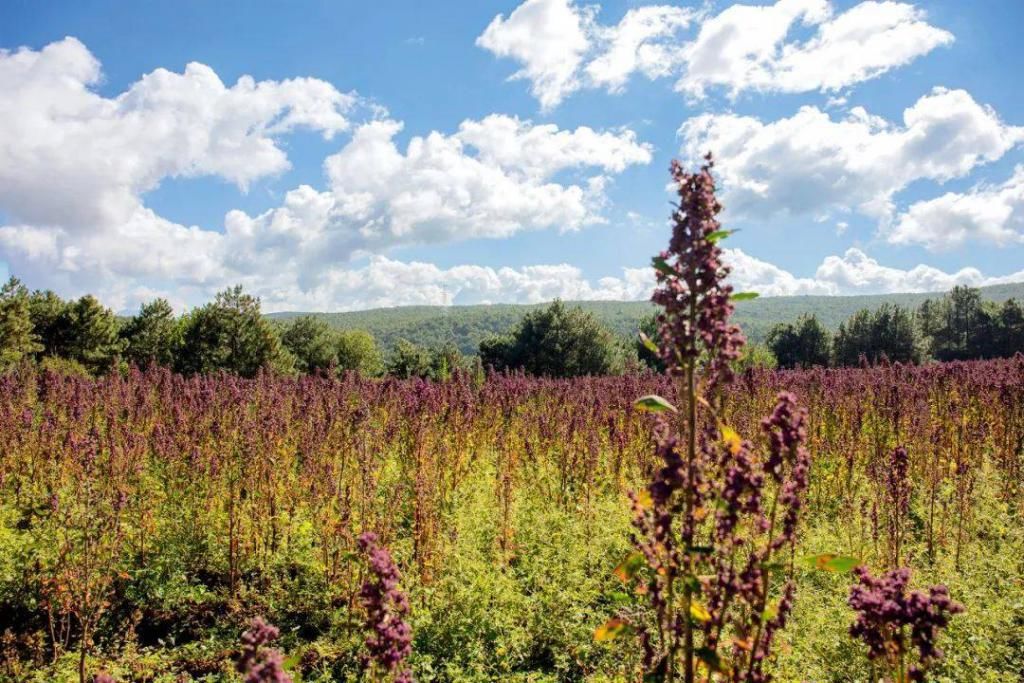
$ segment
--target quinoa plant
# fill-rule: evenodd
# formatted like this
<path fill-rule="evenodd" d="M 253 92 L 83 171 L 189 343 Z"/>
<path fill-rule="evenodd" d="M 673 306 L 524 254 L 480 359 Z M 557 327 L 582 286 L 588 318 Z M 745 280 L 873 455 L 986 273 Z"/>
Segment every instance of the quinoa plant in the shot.
<path fill-rule="evenodd" d="M 858 581 L 851 589 L 848 603 L 858 616 L 850 629 L 850 636 L 866 643 L 873 668 L 872 680 L 876 680 L 873 667 L 879 666 L 885 683 L 903 683 L 925 681 L 928 670 L 943 657 L 943 653 L 936 643 L 938 635 L 948 625 L 950 616 L 964 612 L 963 606 L 952 600 L 946 587 L 942 585 L 931 586 L 927 591 L 906 591 L 911 574 L 908 568 L 895 569 L 879 577 L 873 577 L 867 568 L 859 567 L 854 570 Z"/>
<path fill-rule="evenodd" d="M 380 545 L 376 534 L 367 531 L 358 538 L 359 549 L 364 553 L 371 575 L 363 584 L 359 596 L 366 611 L 366 628 L 368 632 L 365 642 L 366 654 L 364 658 L 364 667 L 372 681 L 392 680 L 396 683 L 411 683 L 413 679 L 410 672 L 402 667 L 403 660 L 411 653 L 411 629 L 406 620 L 409 612 L 409 604 L 406 594 L 398 587 L 401 576 L 387 548 Z"/>
<path fill-rule="evenodd" d="M 279 651 L 267 646 L 279 637 L 279 629 L 256 616 L 252 622 L 250 628 L 242 634 L 241 640 L 242 644 L 241 653 L 236 665 L 237 671 L 243 675 L 245 683 L 292 683 L 291 677 L 286 674 L 283 667 L 283 657 Z"/>
<path fill-rule="evenodd" d="M 715 218 L 722 208 L 716 198 L 710 154 L 700 172 L 689 174 L 675 161 L 671 169 L 679 197 L 669 249 L 654 259 L 658 285 L 652 299 L 664 309 L 658 317 L 660 344 L 644 339 L 658 353 L 677 385 L 678 409 L 659 395 L 639 398 L 636 406 L 657 413 L 655 429 L 659 467 L 647 488 L 633 496 L 635 544 L 642 560 L 631 560 L 623 572 L 631 574 L 642 565 L 648 567 L 640 589 L 648 598 L 654 620 L 636 624 L 648 675 L 669 683 L 721 676 L 733 681 L 770 681 L 766 667 L 776 633 L 785 626 L 794 601 L 793 556 L 798 521 L 808 480 L 809 459 L 804 447 L 806 414 L 790 393 L 779 393 L 772 413 L 760 425 L 762 449 L 758 449 L 724 421 L 725 390 L 734 380 L 732 366 L 745 340 L 730 320 L 734 301 L 747 295 L 733 295 L 718 242 L 729 234 Z"/>

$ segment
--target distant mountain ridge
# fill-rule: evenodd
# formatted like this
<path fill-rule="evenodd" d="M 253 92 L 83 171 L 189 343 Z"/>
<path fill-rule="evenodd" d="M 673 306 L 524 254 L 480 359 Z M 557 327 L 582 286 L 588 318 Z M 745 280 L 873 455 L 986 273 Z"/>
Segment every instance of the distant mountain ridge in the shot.
<path fill-rule="evenodd" d="M 481 340 L 493 334 L 502 334 L 514 326 L 527 312 L 548 305 L 544 304 L 488 304 L 445 306 L 411 306 L 336 313 L 302 312 L 284 312 L 268 314 L 268 318 L 284 321 L 303 315 L 315 315 L 337 329 L 361 329 L 371 332 L 384 349 L 390 349 L 401 338 L 426 346 L 436 346 L 453 341 L 463 353 L 475 353 Z M 945 292 L 837 296 L 798 296 L 766 297 L 738 303 L 734 318 L 751 341 L 762 341 L 775 323 L 793 321 L 803 313 L 814 314 L 827 327 L 833 330 L 851 315 L 862 308 L 874 309 L 887 302 L 914 309 L 926 299 L 941 297 Z M 567 305 L 578 305 L 593 314 L 619 335 L 632 336 L 643 318 L 656 310 L 651 303 L 643 301 L 567 301 Z M 997 303 L 1013 298 L 1024 301 L 1024 282 L 979 288 L 983 298 Z"/>

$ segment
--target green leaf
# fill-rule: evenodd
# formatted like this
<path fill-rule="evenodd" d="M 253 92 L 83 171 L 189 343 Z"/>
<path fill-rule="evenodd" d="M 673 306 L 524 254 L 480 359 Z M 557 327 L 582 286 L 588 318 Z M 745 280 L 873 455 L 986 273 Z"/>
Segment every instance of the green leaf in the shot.
<path fill-rule="evenodd" d="M 810 556 L 802 558 L 802 562 L 810 568 L 836 573 L 849 573 L 860 564 L 860 559 L 850 556 L 846 556 L 829 553 Z"/>
<path fill-rule="evenodd" d="M 620 591 L 615 591 L 609 596 L 612 603 L 618 605 L 630 604 L 633 600 L 630 595 L 624 592 Z"/>
<path fill-rule="evenodd" d="M 693 595 L 700 595 L 703 591 L 700 581 L 697 577 L 691 574 L 684 574 L 679 577 L 680 581 L 686 586 L 688 587 Z"/>
<path fill-rule="evenodd" d="M 732 230 L 719 230 L 713 232 L 708 235 L 706 239 L 712 243 L 716 243 L 721 240 L 731 235 L 736 231 Z"/>
<path fill-rule="evenodd" d="M 739 292 L 731 295 L 730 299 L 733 301 L 745 301 L 752 300 L 758 298 L 759 294 L 756 292 Z"/>
<path fill-rule="evenodd" d="M 652 259 L 652 263 L 655 269 L 668 276 L 674 276 L 678 274 L 676 270 L 670 265 L 667 262 L 662 256 L 657 256 Z"/>
<path fill-rule="evenodd" d="M 644 565 L 644 558 L 642 554 L 638 552 L 634 552 L 629 555 L 613 570 L 613 574 L 624 583 L 628 583 Z"/>
<path fill-rule="evenodd" d="M 639 331 L 639 337 L 641 342 L 644 347 L 655 354 L 661 353 L 658 347 L 643 331 Z"/>
<path fill-rule="evenodd" d="M 674 406 L 662 397 L 655 395 L 646 395 L 634 401 L 634 408 L 641 411 L 654 412 L 660 412 L 669 411 L 675 413 L 679 412 Z"/>
<path fill-rule="evenodd" d="M 595 630 L 594 635 L 594 640 L 598 642 L 605 642 L 613 640 L 624 633 L 630 631 L 632 627 L 625 621 L 620 618 L 611 618 Z"/>

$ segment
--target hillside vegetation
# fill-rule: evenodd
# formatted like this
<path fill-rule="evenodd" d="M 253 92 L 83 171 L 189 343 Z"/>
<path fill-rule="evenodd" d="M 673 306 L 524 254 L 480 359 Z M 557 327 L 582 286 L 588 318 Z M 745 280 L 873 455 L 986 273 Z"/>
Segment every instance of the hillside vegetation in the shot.
<path fill-rule="evenodd" d="M 392 349 L 400 338 L 432 348 L 452 341 L 464 354 L 475 354 L 482 340 L 494 334 L 503 334 L 520 321 L 525 314 L 546 305 L 493 304 L 462 306 L 413 306 L 338 313 L 314 313 L 292 312 L 269 314 L 272 319 L 287 320 L 304 315 L 315 315 L 337 329 L 359 329 L 369 331 L 385 349 Z M 876 295 L 839 296 L 801 296 L 767 297 L 737 303 L 734 320 L 740 324 L 751 341 L 762 343 L 773 325 L 794 320 L 803 314 L 814 315 L 828 330 L 835 330 L 842 322 L 861 309 L 875 309 L 886 303 L 913 309 L 929 298 L 936 298 L 937 292 Z M 641 320 L 655 311 L 655 307 L 647 301 L 582 301 L 568 302 L 594 314 L 601 322 L 620 335 L 633 336 Z M 1024 299 L 1024 282 L 980 288 L 983 299 L 1000 303 L 1011 298 Z"/>

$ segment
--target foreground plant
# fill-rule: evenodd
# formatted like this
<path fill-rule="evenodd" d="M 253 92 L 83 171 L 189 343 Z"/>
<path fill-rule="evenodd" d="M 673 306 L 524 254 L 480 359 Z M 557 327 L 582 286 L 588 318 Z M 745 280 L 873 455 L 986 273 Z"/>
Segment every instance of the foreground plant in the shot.
<path fill-rule="evenodd" d="M 252 622 L 250 628 L 242 634 L 242 650 L 236 669 L 243 675 L 245 683 L 292 683 L 292 679 L 283 670 L 283 659 L 280 652 L 266 646 L 278 638 L 280 630 L 257 616 Z"/>
<path fill-rule="evenodd" d="M 637 407 L 657 413 L 656 440 L 660 467 L 647 489 L 634 496 L 635 545 L 642 557 L 629 560 L 619 575 L 629 577 L 646 564 L 646 581 L 639 586 L 651 606 L 654 620 L 637 624 L 648 677 L 669 682 L 719 676 L 734 681 L 770 681 L 765 669 L 776 633 L 785 626 L 794 601 L 793 554 L 798 520 L 807 483 L 809 462 L 804 446 L 806 413 L 789 393 L 779 394 L 773 413 L 760 424 L 766 447 L 762 454 L 724 422 L 724 388 L 734 380 L 731 366 L 744 342 L 738 327 L 729 323 L 734 301 L 751 295 L 735 295 L 724 281 L 730 270 L 722 262 L 718 242 L 727 235 L 715 217 L 722 208 L 716 198 L 710 155 L 699 173 L 688 174 L 675 162 L 671 169 L 680 196 L 669 250 L 654 259 L 658 284 L 652 300 L 664 308 L 658 319 L 660 344 L 644 339 L 676 381 L 681 408 L 656 395 L 637 400 Z"/>
<path fill-rule="evenodd" d="M 858 615 L 850 630 L 851 636 L 861 640 L 868 646 L 868 656 L 874 666 L 881 666 L 885 682 L 904 683 L 911 681 L 925 681 L 927 671 L 943 657 L 943 651 L 936 646 L 937 637 L 948 625 L 950 616 L 964 612 L 964 607 L 950 598 L 947 588 L 941 585 L 931 586 L 927 592 L 917 591 L 907 592 L 910 575 L 910 569 L 900 568 L 878 577 L 873 577 L 866 567 L 858 567 L 854 571 L 859 582 L 850 588 L 849 605 Z"/>
<path fill-rule="evenodd" d="M 358 545 L 366 557 L 372 575 L 363 585 L 360 591 L 360 597 L 367 614 L 365 627 L 370 632 L 365 641 L 365 646 L 368 652 L 364 664 L 371 681 L 383 681 L 392 676 L 394 683 L 411 683 L 413 679 L 409 671 L 401 668 L 402 662 L 411 652 L 411 628 L 405 620 L 409 612 L 408 598 L 399 588 L 400 574 L 388 550 L 379 544 L 378 537 L 373 532 L 364 532 L 358 539 Z"/>

